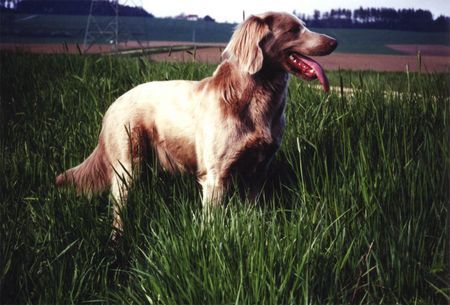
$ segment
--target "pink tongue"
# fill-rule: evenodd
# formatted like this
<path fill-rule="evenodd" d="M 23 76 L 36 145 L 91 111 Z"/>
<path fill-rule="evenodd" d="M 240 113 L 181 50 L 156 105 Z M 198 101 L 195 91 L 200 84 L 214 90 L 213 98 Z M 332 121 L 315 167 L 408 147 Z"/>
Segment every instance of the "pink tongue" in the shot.
<path fill-rule="evenodd" d="M 299 54 L 299 57 L 308 65 L 313 68 L 319 81 L 322 85 L 324 89 L 325 92 L 329 92 L 329 82 L 322 67 L 321 67 L 319 63 L 308 57 Z"/>

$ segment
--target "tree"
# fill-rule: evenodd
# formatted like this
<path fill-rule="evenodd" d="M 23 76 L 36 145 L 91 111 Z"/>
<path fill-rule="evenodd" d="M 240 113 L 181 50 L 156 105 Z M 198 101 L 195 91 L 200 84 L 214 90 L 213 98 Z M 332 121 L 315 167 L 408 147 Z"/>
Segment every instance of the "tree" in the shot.
<path fill-rule="evenodd" d="M 206 15 L 203 19 L 204 21 L 211 22 L 215 22 L 215 19 L 208 15 Z"/>
<path fill-rule="evenodd" d="M 314 21 L 318 21 L 319 20 L 321 16 L 321 12 L 318 10 L 314 10 L 313 17 Z"/>

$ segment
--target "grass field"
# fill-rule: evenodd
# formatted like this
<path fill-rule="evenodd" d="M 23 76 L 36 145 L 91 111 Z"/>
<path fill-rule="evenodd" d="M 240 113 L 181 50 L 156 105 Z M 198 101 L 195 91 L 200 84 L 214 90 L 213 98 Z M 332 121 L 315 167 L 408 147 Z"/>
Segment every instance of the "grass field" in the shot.
<path fill-rule="evenodd" d="M 118 38 L 122 41 L 132 40 L 149 41 L 163 41 L 228 42 L 235 25 L 224 23 L 215 23 L 200 21 L 190 21 L 169 19 L 134 17 L 120 17 L 119 22 L 120 33 Z M 82 43 L 87 22 L 87 16 L 39 15 L 6 15 L 0 17 L 0 42 L 53 43 Z M 354 29 L 315 29 L 318 31 L 335 37 L 339 42 L 338 52 L 372 54 L 403 54 L 385 46 L 388 44 L 403 44 L 450 45 L 450 33 L 432 33 L 380 30 Z M 100 17 L 95 20 L 105 29 L 107 23 L 112 21 L 110 17 Z M 106 40 L 100 40 L 101 43 L 109 42 L 110 37 Z"/>
<path fill-rule="evenodd" d="M 282 148 L 272 166 L 265 196 L 258 205 L 243 202 L 235 195 L 222 207 L 209 225 L 202 228 L 199 188 L 191 176 L 168 176 L 151 165 L 132 189 L 128 206 L 123 212 L 125 225 L 123 241 L 113 249 L 109 241 L 112 220 L 108 194 L 78 199 L 72 191 L 58 191 L 53 185 L 55 174 L 82 161 L 95 146 L 103 113 L 115 98 L 139 83 L 160 79 L 199 79 L 211 73 L 214 67 L 195 63 L 183 64 L 153 63 L 138 58 L 0 53 L 0 304 L 82 304 L 86 303 L 171 304 L 445 304 L 449 298 L 447 212 L 450 163 L 448 142 L 450 106 L 448 86 L 449 75 L 357 72 L 334 72 L 329 74 L 332 85 L 354 89 L 326 95 L 307 83 L 292 78 L 287 109 L 287 128 Z"/>

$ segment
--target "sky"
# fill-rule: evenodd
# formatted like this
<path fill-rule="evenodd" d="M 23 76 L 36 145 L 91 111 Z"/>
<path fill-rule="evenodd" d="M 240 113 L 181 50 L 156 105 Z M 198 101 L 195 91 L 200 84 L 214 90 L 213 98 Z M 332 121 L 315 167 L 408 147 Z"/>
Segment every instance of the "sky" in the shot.
<path fill-rule="evenodd" d="M 425 9 L 431 11 L 435 19 L 440 15 L 450 16 L 450 0 L 425 0 L 421 1 L 415 0 L 367 0 L 363 1 L 351 0 L 308 0 L 310 1 L 301 0 L 297 1 L 293 0 L 223 0 L 219 1 L 205 0 L 161 0 L 157 1 L 151 0 L 120 0 L 131 6 L 142 6 L 149 12 L 158 17 L 172 17 L 182 13 L 189 14 L 196 14 L 202 17 L 208 14 L 218 22 L 241 22 L 244 10 L 246 15 L 261 13 L 267 11 L 282 11 L 291 12 L 295 11 L 301 14 L 312 15 L 313 11 L 318 10 L 322 12 L 328 11 L 334 8 L 342 8 L 353 9 L 361 7 L 386 7 L 398 9 L 404 8 Z"/>

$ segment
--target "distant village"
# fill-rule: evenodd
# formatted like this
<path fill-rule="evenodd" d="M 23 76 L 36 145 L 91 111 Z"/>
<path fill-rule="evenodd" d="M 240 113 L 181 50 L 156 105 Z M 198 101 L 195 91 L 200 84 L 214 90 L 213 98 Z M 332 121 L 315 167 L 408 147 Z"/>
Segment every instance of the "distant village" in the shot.
<path fill-rule="evenodd" d="M 215 19 L 208 15 L 201 17 L 195 14 L 181 14 L 176 16 L 173 18 L 180 20 L 196 21 L 200 21 L 215 22 Z"/>

